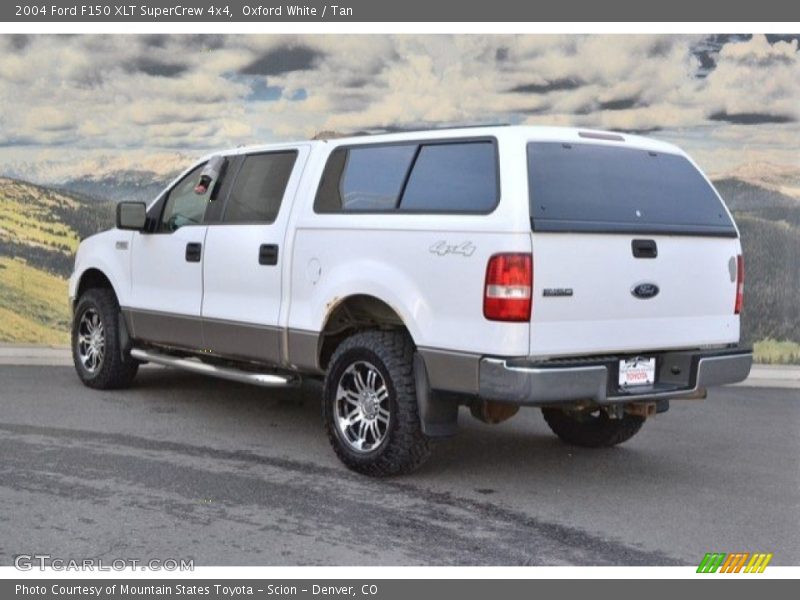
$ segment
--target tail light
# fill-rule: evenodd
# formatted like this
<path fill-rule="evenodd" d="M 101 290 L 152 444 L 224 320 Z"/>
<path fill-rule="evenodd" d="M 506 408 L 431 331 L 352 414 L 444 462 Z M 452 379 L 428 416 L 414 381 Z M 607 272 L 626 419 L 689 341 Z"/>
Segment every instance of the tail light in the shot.
<path fill-rule="evenodd" d="M 496 254 L 490 258 L 487 267 L 484 296 L 484 317 L 490 320 L 518 322 L 530 320 L 532 305 L 532 289 L 533 271 L 531 254 L 520 253 Z"/>
<path fill-rule="evenodd" d="M 744 264 L 742 255 L 738 255 L 737 258 L 736 292 L 734 314 L 740 314 L 743 306 L 744 278 Z"/>

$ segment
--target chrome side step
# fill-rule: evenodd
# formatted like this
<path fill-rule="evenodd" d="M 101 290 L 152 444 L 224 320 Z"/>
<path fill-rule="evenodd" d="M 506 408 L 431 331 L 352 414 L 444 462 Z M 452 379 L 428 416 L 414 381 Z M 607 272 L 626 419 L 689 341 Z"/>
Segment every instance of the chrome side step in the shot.
<path fill-rule="evenodd" d="M 202 362 L 197 359 L 176 357 L 147 350 L 133 348 L 130 355 L 136 359 L 170 367 L 173 367 L 197 373 L 243 383 L 253 384 L 264 387 L 285 387 L 300 384 L 300 378 L 269 373 L 260 373 L 238 370 L 233 368 L 217 366 Z"/>

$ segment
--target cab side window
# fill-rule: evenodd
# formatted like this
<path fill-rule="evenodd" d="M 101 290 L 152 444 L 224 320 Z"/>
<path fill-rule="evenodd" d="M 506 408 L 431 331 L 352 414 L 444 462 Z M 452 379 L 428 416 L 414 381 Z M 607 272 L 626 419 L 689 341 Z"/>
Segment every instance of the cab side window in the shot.
<path fill-rule="evenodd" d="M 369 211 L 391 211 L 396 209 L 408 172 L 416 154 L 417 146 L 412 144 L 340 148 L 333 151 L 326 166 L 315 202 L 316 212 Z"/>
<path fill-rule="evenodd" d="M 285 191 L 297 157 L 297 151 L 280 151 L 247 156 L 237 176 L 227 201 L 222 221 L 226 223 L 273 223 L 278 214 Z"/>
<path fill-rule="evenodd" d="M 340 183 L 341 207 L 344 211 L 372 210 L 379 211 L 395 209 L 409 168 L 415 156 L 416 146 L 408 145 L 397 145 L 363 149 L 357 148 L 349 150 L 345 169 Z"/>
<path fill-rule="evenodd" d="M 166 232 L 172 232 L 183 226 L 203 223 L 206 211 L 215 182 L 208 186 L 204 193 L 200 194 L 195 191 L 205 164 L 202 164 L 195 168 L 171 189 L 167 197 L 162 214 L 159 231 Z"/>

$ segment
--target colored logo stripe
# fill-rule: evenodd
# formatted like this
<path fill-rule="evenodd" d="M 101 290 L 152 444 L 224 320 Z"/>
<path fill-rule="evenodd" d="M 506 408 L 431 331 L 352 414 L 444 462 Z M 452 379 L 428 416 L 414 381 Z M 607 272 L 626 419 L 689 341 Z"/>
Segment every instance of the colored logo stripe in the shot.
<path fill-rule="evenodd" d="M 763 573 L 773 556 L 773 553 L 754 553 L 744 572 L 747 573 Z"/>
<path fill-rule="evenodd" d="M 727 555 L 723 553 L 707 553 L 701 562 L 696 572 L 701 573 L 715 573 Z"/>
<path fill-rule="evenodd" d="M 728 555 L 728 557 L 723 564 L 720 573 L 738 573 L 742 568 L 750 553 L 734 553 Z"/>
<path fill-rule="evenodd" d="M 719 570 L 720 573 L 763 573 L 773 556 L 772 553 L 733 553 L 729 554 L 723 553 L 707 553 L 702 560 L 696 571 L 698 573 L 715 573 Z"/>

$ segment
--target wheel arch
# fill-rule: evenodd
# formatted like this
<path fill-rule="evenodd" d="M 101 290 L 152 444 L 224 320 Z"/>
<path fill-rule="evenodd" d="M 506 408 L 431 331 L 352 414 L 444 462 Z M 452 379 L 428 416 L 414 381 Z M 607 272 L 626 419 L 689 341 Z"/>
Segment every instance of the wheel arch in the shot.
<path fill-rule="evenodd" d="M 339 345 L 348 337 L 359 331 L 372 329 L 404 331 L 413 343 L 414 339 L 412 333 L 398 310 L 388 302 L 374 295 L 366 293 L 355 293 L 331 302 L 321 328 L 317 348 L 317 363 L 322 370 L 326 369 L 331 357 Z"/>
<path fill-rule="evenodd" d="M 109 277 L 104 271 L 97 267 L 89 267 L 83 271 L 77 280 L 73 302 L 74 306 L 83 294 L 89 289 L 94 288 L 99 288 L 110 289 L 119 301 L 119 295 L 114 285 Z"/>

